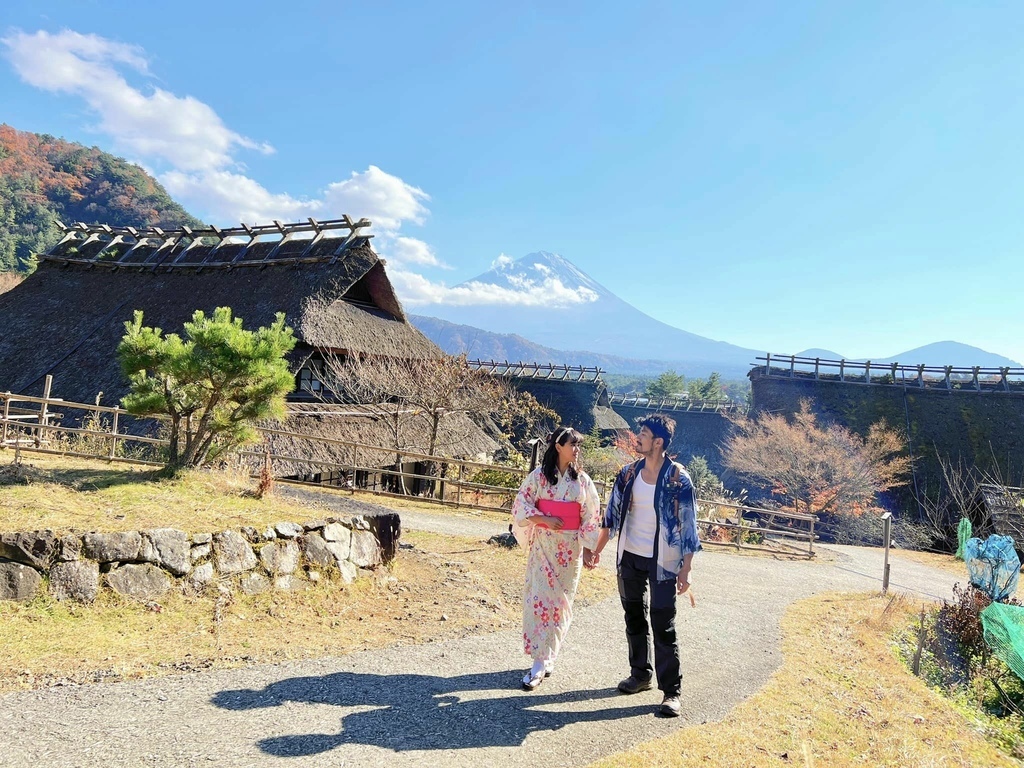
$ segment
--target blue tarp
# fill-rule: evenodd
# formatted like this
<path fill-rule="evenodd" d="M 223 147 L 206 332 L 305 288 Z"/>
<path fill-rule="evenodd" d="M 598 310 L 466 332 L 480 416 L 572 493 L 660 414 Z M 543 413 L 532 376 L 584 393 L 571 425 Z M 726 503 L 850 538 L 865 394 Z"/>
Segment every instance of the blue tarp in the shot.
<path fill-rule="evenodd" d="M 1021 565 L 1011 536 L 993 535 L 983 542 L 978 538 L 971 538 L 964 544 L 964 559 L 966 563 L 971 584 L 989 596 L 994 601 L 1001 601 L 1007 599 L 1016 591 Z"/>

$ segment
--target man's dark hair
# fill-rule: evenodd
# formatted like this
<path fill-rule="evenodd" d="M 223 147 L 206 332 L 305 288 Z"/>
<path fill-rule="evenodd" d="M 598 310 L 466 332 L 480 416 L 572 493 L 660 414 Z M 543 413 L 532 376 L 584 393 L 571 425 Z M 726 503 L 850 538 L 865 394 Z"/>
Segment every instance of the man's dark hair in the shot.
<path fill-rule="evenodd" d="M 673 419 L 660 413 L 656 413 L 637 419 L 637 426 L 638 430 L 647 427 L 655 438 L 661 438 L 663 441 L 663 450 L 667 452 L 673 438 L 676 424 Z"/>

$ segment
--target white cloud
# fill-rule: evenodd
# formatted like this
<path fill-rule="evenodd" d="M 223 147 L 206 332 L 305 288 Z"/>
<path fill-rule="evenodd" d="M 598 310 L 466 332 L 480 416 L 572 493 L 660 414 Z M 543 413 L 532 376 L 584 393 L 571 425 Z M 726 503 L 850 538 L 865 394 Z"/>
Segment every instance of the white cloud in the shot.
<path fill-rule="evenodd" d="M 471 282 L 452 287 L 432 281 L 414 272 L 389 269 L 389 274 L 403 302 L 412 306 L 435 304 L 466 306 L 499 305 L 503 306 L 559 308 L 594 302 L 599 296 L 589 288 L 565 286 L 559 278 L 548 278 L 539 281 L 526 278 L 517 280 L 512 288 L 491 283 Z"/>
<path fill-rule="evenodd" d="M 0 39 L 11 65 L 24 82 L 46 91 L 69 94 L 82 99 L 99 120 L 96 129 L 112 137 L 117 149 L 137 162 L 157 168 L 156 175 L 172 195 L 207 220 L 224 225 L 296 220 L 311 216 L 322 219 L 340 218 L 343 214 L 372 220 L 376 250 L 389 260 L 388 271 L 402 300 L 412 305 L 431 304 L 533 306 L 567 306 L 596 300 L 597 294 L 585 287 L 570 288 L 537 265 L 540 278 L 507 275 L 508 286 L 475 282 L 455 287 L 430 280 L 412 268 L 449 268 L 426 242 L 401 233 L 404 224 L 422 225 L 429 216 L 427 192 L 373 165 L 340 181 L 328 184 L 317 197 L 307 198 L 272 192 L 245 174 L 236 153 L 247 150 L 269 154 L 274 151 L 270 144 L 255 141 L 227 127 L 213 108 L 191 96 L 178 96 L 154 85 L 142 91 L 127 80 L 124 71 L 148 78 L 151 71 L 143 48 L 73 31 L 27 33 L 17 30 Z M 491 265 L 504 272 L 514 261 L 503 253 Z"/>
<path fill-rule="evenodd" d="M 389 240 L 385 238 L 381 247 L 387 254 L 389 266 L 398 267 L 411 264 L 425 266 L 447 268 L 451 268 L 439 260 L 432 247 L 423 241 L 415 238 L 400 236 Z"/>
<path fill-rule="evenodd" d="M 253 149 L 266 153 L 274 151 L 269 145 L 255 142 L 227 128 L 212 108 L 191 96 L 179 97 L 156 87 L 146 94 L 131 86 L 118 70 L 118 65 L 148 75 L 148 67 L 142 48 L 64 29 L 55 35 L 42 31 L 32 34 L 16 31 L 2 39 L 9 60 L 18 74 L 25 82 L 48 91 L 67 93 L 81 97 L 100 118 L 98 129 L 113 137 L 119 149 L 133 155 L 165 161 L 178 170 L 194 171 L 233 165 L 233 153 L 237 148 Z"/>
<path fill-rule="evenodd" d="M 511 257 L 503 253 L 502 252 L 491 264 L 491 270 L 503 271 L 512 265 L 515 260 Z"/>
<path fill-rule="evenodd" d="M 364 173 L 353 172 L 349 179 L 329 185 L 324 194 L 323 202 L 325 207 L 334 211 L 345 212 L 355 217 L 366 217 L 371 219 L 375 225 L 386 231 L 397 231 L 405 220 L 417 224 L 423 224 L 428 213 L 424 203 L 430 199 L 424 191 L 408 184 L 401 179 L 371 165 Z"/>

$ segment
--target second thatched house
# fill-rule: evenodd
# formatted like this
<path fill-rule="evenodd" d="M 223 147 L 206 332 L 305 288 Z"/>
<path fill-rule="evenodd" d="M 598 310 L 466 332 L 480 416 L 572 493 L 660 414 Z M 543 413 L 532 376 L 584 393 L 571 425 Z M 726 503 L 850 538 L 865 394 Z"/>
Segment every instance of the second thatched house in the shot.
<path fill-rule="evenodd" d="M 384 263 L 370 247 L 369 221 L 345 218 L 333 221 L 216 228 L 165 230 L 78 224 L 63 228 L 64 238 L 40 258 L 38 270 L 0 298 L 0 391 L 40 396 L 46 376 L 52 376 L 53 396 L 82 403 L 118 404 L 129 388 L 114 354 L 127 322 L 140 309 L 146 324 L 177 333 L 197 309 L 208 313 L 225 305 L 250 328 L 270 324 L 281 311 L 300 341 L 289 357 L 298 382 L 283 431 L 328 436 L 334 439 L 381 444 L 381 427 L 373 410 L 333 404 L 325 397 L 322 374 L 324 358 L 372 355 L 411 359 L 440 356 L 443 352 L 410 324 L 386 274 Z M 316 461 L 381 468 L 394 462 L 394 454 L 323 444 L 315 449 L 283 434 L 270 437 L 270 449 L 296 459 L 277 471 L 311 479 L 332 478 L 332 470 L 324 470 Z M 450 429 L 461 437 L 442 448 L 447 458 L 475 458 L 491 454 L 499 444 L 465 416 L 453 418 Z M 411 427 L 406 449 L 414 453 L 426 445 Z"/>
<path fill-rule="evenodd" d="M 572 427 L 584 434 L 596 432 L 603 439 L 610 440 L 620 433 L 629 433 L 631 426 L 612 409 L 606 384 L 602 378 L 600 369 L 576 366 L 500 361 L 488 361 L 472 360 L 471 366 L 508 379 L 517 390 L 530 393 L 541 404 L 558 414 L 561 423 Z"/>

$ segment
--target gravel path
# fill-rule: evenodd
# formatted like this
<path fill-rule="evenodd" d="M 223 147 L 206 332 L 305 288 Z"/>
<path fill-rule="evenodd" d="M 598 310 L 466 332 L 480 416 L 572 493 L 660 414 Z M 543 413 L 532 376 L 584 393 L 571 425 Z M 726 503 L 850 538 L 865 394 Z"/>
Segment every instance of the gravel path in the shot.
<path fill-rule="evenodd" d="M 616 598 L 579 610 L 555 674 L 531 694 L 516 689 L 524 664 L 518 630 L 342 657 L 160 678 L 140 682 L 55 688 L 0 696 L 0 766 L 278 766 L 535 766 L 540 753 L 548 766 L 576 766 L 693 724 L 719 720 L 736 704 L 757 691 L 781 663 L 779 619 L 792 601 L 826 590 L 878 591 L 882 566 L 880 550 L 828 546 L 827 562 L 786 562 L 707 551 L 699 555 L 694 568 L 696 609 L 681 603 L 678 625 L 684 648 L 683 716 L 673 720 L 652 716 L 660 697 L 657 690 L 628 697 L 615 693 L 615 683 L 628 672 L 621 611 Z M 891 588 L 927 599 L 948 597 L 957 576 L 892 555 Z M 487 536 L 504 530 L 501 525 L 460 515 L 402 512 L 404 528 Z"/>

